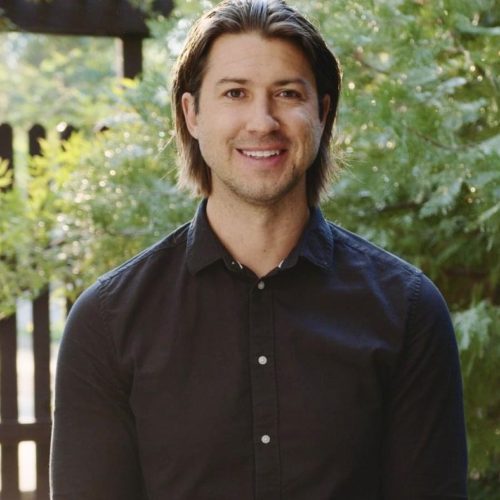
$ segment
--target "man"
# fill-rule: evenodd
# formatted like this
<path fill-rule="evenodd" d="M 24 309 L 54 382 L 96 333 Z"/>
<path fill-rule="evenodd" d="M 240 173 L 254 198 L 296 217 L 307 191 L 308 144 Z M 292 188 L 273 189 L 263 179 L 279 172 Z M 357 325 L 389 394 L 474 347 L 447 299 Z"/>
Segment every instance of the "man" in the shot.
<path fill-rule="evenodd" d="M 99 280 L 79 298 L 69 317 L 58 363 L 52 459 L 52 483 L 54 499 L 290 500 L 465 499 L 466 456 L 459 366 L 453 330 L 443 298 L 419 270 L 324 219 L 317 205 L 333 169 L 329 148 L 340 88 L 340 72 L 337 61 L 313 26 L 281 0 L 225 0 L 193 26 L 175 71 L 173 87 L 178 143 L 183 163 L 179 181 L 204 197 L 193 221 Z"/>

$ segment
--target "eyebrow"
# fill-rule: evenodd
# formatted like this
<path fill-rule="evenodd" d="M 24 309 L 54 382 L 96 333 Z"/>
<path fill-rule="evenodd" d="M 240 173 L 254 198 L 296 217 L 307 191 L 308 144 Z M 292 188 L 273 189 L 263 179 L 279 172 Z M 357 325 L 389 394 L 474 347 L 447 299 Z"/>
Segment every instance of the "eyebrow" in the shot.
<path fill-rule="evenodd" d="M 239 85 L 246 85 L 249 81 L 248 79 L 228 78 L 222 78 L 216 82 L 216 86 L 220 86 L 228 84 L 235 84 L 235 83 Z"/>
<path fill-rule="evenodd" d="M 299 77 L 300 78 L 295 78 L 279 80 L 273 83 L 273 85 L 280 86 L 284 86 L 292 84 L 297 84 L 305 87 L 309 86 L 308 82 L 304 79 Z M 230 84 L 246 85 L 252 81 L 248 79 L 234 78 L 222 78 L 216 82 L 216 86 L 220 86 Z"/>
<path fill-rule="evenodd" d="M 284 86 L 292 84 L 297 84 L 308 88 L 309 84 L 305 79 L 298 77 L 299 78 L 287 79 L 280 80 L 274 83 L 279 86 Z"/>

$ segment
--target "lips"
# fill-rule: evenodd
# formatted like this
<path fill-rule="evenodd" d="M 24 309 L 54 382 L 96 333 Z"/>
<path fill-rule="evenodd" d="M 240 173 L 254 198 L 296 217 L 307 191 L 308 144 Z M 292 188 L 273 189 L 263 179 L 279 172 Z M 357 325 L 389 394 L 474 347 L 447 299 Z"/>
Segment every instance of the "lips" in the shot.
<path fill-rule="evenodd" d="M 261 161 L 269 161 L 274 160 L 276 161 L 280 158 L 287 152 L 287 147 L 283 144 L 284 145 L 277 143 L 273 144 L 263 145 L 258 146 L 242 147 L 237 148 L 237 151 L 243 156 L 252 160 Z"/>
<path fill-rule="evenodd" d="M 281 154 L 283 150 L 278 149 L 274 149 L 272 150 L 239 150 L 243 155 L 252 158 L 260 159 L 263 158 L 269 158 L 280 155 Z"/>

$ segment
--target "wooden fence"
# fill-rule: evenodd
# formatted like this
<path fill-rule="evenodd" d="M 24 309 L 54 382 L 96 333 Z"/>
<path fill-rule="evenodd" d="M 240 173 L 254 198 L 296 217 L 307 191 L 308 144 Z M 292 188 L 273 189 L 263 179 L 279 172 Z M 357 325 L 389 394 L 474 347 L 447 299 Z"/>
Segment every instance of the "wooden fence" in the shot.
<path fill-rule="evenodd" d="M 45 291 L 33 303 L 34 409 L 35 422 L 27 424 L 19 421 L 17 372 L 23 367 L 17 367 L 18 339 L 16 315 L 0 321 L 0 451 L 1 463 L 0 476 L 2 487 L 0 500 L 47 500 L 49 496 L 48 463 L 51 426 L 50 345 L 49 292 Z M 117 37 L 121 40 L 122 76 L 134 78 L 142 71 L 142 40 L 150 34 L 142 14 L 129 6 L 125 0 L 119 2 L 113 1 L 95 0 L 83 2 L 70 2 L 63 0 L 55 0 L 51 2 L 34 2 L 27 0 L 6 1 L 0 0 L 0 7 L 11 21 L 24 31 L 55 34 Z M 34 441 L 36 446 L 36 491 L 27 494 L 19 492 L 19 444 L 25 441 Z M 12 127 L 3 123 L 0 127 L 0 159 L 6 159 L 14 173 Z M 29 132 L 30 155 L 40 154 L 39 139 L 46 134 L 42 127 L 35 125 Z M 153 5 L 158 13 L 168 16 L 173 8 L 173 0 L 154 0 Z M 62 140 L 68 138 L 72 130 L 70 126 L 61 133 Z"/>
<path fill-rule="evenodd" d="M 34 382 L 34 423 L 19 423 L 18 392 L 18 370 L 22 370 L 23 366 L 18 366 L 18 335 L 16 314 L 0 320 L 0 434 L 1 466 L 0 475 L 2 487 L 0 494 L 0 500 L 47 500 L 49 496 L 49 455 L 51 428 L 51 375 L 50 371 L 51 353 L 50 309 L 50 296 L 48 288 L 32 302 Z M 36 490 L 32 492 L 20 492 L 19 483 L 19 444 L 26 441 L 34 442 L 36 447 Z M 14 172 L 13 137 L 12 128 L 7 124 L 0 124 L 0 158 L 8 161 L 9 168 Z M 29 155 L 40 155 L 39 139 L 45 137 L 45 131 L 40 125 L 34 125 L 29 132 Z M 68 126 L 60 136 L 65 140 L 71 134 L 72 128 Z"/>

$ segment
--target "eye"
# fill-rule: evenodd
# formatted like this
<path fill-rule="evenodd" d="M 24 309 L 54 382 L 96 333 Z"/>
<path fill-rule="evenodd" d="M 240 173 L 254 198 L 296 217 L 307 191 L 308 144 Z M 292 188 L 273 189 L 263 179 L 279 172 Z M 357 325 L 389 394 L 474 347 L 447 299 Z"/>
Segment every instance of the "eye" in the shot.
<path fill-rule="evenodd" d="M 301 98 L 301 94 L 297 91 L 292 89 L 283 89 L 278 92 L 278 96 L 281 97 L 289 99 L 299 99 Z"/>
<path fill-rule="evenodd" d="M 240 99 L 244 97 L 245 97 L 245 93 L 243 89 L 231 89 L 227 91 L 226 91 L 224 95 L 232 99 Z"/>

